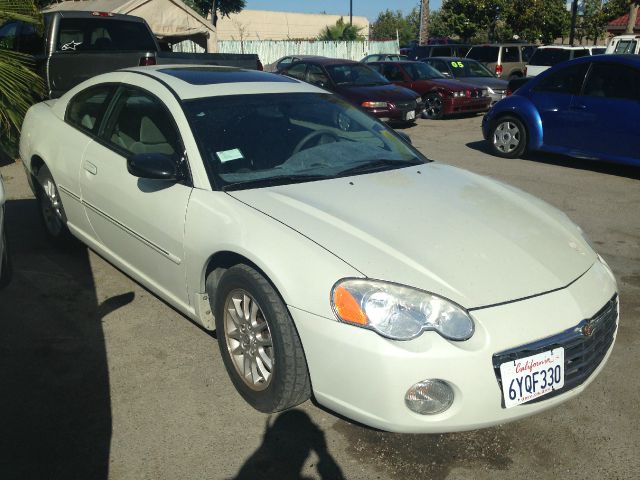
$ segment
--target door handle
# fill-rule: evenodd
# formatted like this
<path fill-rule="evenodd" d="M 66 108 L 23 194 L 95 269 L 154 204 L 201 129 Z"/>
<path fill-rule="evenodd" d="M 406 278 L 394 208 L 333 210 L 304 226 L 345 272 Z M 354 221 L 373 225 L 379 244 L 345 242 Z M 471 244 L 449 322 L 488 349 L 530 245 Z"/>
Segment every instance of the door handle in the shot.
<path fill-rule="evenodd" d="M 85 161 L 84 164 L 84 169 L 93 175 L 97 175 L 97 172 L 98 170 L 96 165 L 88 161 Z"/>

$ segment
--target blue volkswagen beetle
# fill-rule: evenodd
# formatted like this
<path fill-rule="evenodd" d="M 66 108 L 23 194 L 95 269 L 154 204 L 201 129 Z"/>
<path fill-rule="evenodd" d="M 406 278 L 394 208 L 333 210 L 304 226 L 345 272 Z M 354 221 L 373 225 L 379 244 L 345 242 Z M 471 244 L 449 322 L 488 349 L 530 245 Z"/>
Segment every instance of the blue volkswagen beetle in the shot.
<path fill-rule="evenodd" d="M 483 118 L 482 128 L 484 137 L 494 154 L 506 158 L 520 157 L 527 151 L 536 150 L 567 155 L 579 158 L 603 160 L 640 166 L 640 55 L 598 55 L 590 57 L 584 57 L 559 64 L 529 81 L 512 95 L 497 103 Z"/>

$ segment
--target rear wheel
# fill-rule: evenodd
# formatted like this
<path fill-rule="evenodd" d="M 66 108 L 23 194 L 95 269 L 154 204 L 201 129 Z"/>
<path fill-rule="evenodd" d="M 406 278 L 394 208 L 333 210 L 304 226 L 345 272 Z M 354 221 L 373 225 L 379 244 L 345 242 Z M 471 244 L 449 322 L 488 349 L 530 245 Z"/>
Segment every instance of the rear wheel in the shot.
<path fill-rule="evenodd" d="M 513 116 L 503 116 L 494 121 L 491 127 L 488 138 L 491 150 L 496 155 L 505 158 L 517 158 L 525 153 L 527 141 L 527 135 L 525 127 L 519 119 Z"/>
<path fill-rule="evenodd" d="M 310 382 L 305 358 L 301 343 L 289 312 L 272 285 L 259 273 L 247 265 L 237 265 L 227 270 L 220 279 L 215 294 L 215 321 L 219 347 L 227 371 L 235 387 L 242 397 L 257 410 L 268 413 L 280 411 L 302 403 L 310 397 Z"/>
<path fill-rule="evenodd" d="M 434 119 L 441 119 L 443 116 L 444 107 L 443 103 L 442 98 L 439 94 L 435 93 L 430 93 L 424 97 L 425 107 L 423 114 L 423 118 Z"/>
<path fill-rule="evenodd" d="M 57 187 L 52 177 L 50 172 L 46 166 L 42 166 L 37 174 L 37 200 L 40 208 L 41 218 L 48 238 L 56 245 L 62 247 L 67 247 L 73 244 L 74 240 L 67 226 L 67 220 Z"/>

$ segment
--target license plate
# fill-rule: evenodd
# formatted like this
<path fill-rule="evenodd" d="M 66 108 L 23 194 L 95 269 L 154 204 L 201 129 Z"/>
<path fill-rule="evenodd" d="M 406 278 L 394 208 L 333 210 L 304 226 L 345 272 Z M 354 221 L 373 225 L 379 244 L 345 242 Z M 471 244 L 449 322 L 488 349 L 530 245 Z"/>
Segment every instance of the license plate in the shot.
<path fill-rule="evenodd" d="M 535 399 L 550 393 L 555 390 L 561 389 L 564 385 L 564 347 L 555 349 L 513 361 L 500 364 L 504 402 L 506 409 Z"/>
<path fill-rule="evenodd" d="M 405 113 L 404 118 L 406 120 L 410 120 L 415 119 L 415 111 L 410 111 Z"/>

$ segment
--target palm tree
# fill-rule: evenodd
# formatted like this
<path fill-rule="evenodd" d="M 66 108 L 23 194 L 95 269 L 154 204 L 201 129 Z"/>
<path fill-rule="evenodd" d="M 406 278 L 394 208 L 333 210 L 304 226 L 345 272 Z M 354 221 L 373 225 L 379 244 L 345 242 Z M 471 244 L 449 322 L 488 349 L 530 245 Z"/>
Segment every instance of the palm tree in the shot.
<path fill-rule="evenodd" d="M 19 131 L 26 111 L 37 99 L 42 97 L 44 90 L 42 78 L 33 70 L 34 62 L 31 56 L 13 50 L 13 41 L 0 40 L 0 145 L 14 153 Z M 10 20 L 16 20 L 33 24 L 38 28 L 42 28 L 41 17 L 32 0 L 0 0 L 0 24 Z"/>
<path fill-rule="evenodd" d="M 321 32 L 318 39 L 322 41 L 345 41 L 364 40 L 360 32 L 361 28 L 345 23 L 341 16 L 334 26 L 326 26 Z"/>
<path fill-rule="evenodd" d="M 419 45 L 426 45 L 428 42 L 429 34 L 428 30 L 429 22 L 429 0 L 421 0 L 420 18 L 419 41 Z"/>

